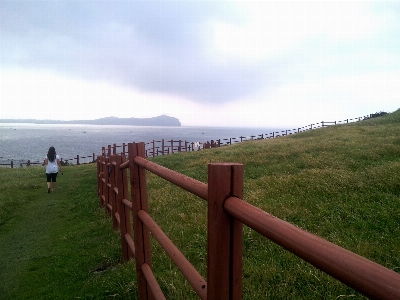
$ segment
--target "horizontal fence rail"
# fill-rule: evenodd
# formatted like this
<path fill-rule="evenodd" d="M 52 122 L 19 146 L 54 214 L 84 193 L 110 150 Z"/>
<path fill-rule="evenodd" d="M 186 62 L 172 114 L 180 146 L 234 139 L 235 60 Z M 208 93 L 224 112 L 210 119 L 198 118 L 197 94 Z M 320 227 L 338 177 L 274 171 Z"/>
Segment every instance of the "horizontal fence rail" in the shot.
<path fill-rule="evenodd" d="M 375 299 L 400 299 L 400 274 L 393 271 L 336 245 L 269 214 L 239 199 L 230 196 L 225 202 L 224 207 L 229 214 L 274 242 L 328 274 L 356 290 L 369 297 Z"/>
<path fill-rule="evenodd" d="M 123 260 L 135 259 L 138 285 L 139 299 L 166 299 L 152 271 L 150 244 L 151 233 L 180 270 L 200 299 L 242 299 L 242 249 L 243 245 L 242 226 L 246 225 L 287 250 L 368 297 L 375 299 L 400 299 L 400 274 L 338 246 L 267 213 L 243 200 L 243 165 L 232 163 L 214 163 L 208 165 L 208 184 L 204 183 L 149 161 L 145 157 L 145 143 L 128 143 L 128 161 L 125 155 L 115 154 L 108 156 L 104 153 L 97 158 L 98 176 L 98 194 L 101 204 L 113 221 L 113 229 L 120 229 Z M 148 213 L 146 170 L 151 172 L 193 194 L 205 200 L 207 205 L 207 281 L 203 278 L 155 222 Z M 130 172 L 131 200 L 128 196 L 127 170 Z M 131 214 L 133 219 L 133 226 L 129 225 Z"/>

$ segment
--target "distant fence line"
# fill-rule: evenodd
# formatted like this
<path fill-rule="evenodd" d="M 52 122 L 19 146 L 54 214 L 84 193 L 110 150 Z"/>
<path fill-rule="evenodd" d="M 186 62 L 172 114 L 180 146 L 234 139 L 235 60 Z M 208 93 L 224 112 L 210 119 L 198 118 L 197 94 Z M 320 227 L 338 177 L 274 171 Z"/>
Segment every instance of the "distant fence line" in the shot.
<path fill-rule="evenodd" d="M 0 163 L 0 166 L 10 166 L 11 168 L 18 167 L 24 167 L 24 165 L 27 167 L 37 165 L 42 165 L 43 161 L 20 160 L 6 159 L 7 163 Z M 79 165 L 83 159 L 91 158 L 90 163 L 92 163 L 96 162 L 96 155 L 94 152 L 92 155 L 86 156 L 81 156 L 77 155 L 77 156 L 73 158 L 65 159 L 61 158 L 61 164 L 64 166 L 69 165 L 71 161 L 75 161 L 75 164 Z M 5 159 L 2 157 L 0 157 L 0 159 Z"/>
<path fill-rule="evenodd" d="M 146 157 L 152 157 L 180 152 L 186 152 L 195 151 L 217 147 L 230 145 L 251 140 L 268 139 L 295 134 L 310 130 L 329 126 L 350 123 L 377 117 L 387 114 L 385 111 L 360 117 L 352 118 L 340 121 L 336 121 L 330 122 L 324 121 L 292 129 L 277 131 L 273 131 L 269 133 L 244 137 L 244 136 L 206 141 L 207 142 L 191 142 L 184 140 L 156 140 L 146 143 Z M 6 159 L 7 163 L 0 163 L 0 166 L 10 166 L 10 168 L 37 165 L 41 165 L 42 161 L 20 160 Z M 107 147 L 103 147 L 102 154 L 106 153 L 108 157 L 113 154 L 123 154 L 127 153 L 127 142 L 120 145 L 112 144 Z M 73 164 L 69 162 L 72 161 L 77 165 L 81 164 L 83 158 L 84 159 L 91 158 L 90 163 L 96 162 L 96 156 L 94 152 L 92 155 L 84 156 L 77 155 L 77 157 L 61 160 L 62 165 L 66 165 Z M 122 148 L 118 153 L 117 148 Z M 0 160 L 4 158 L 1 156 Z"/>
<path fill-rule="evenodd" d="M 244 136 L 207 141 L 203 143 L 197 142 L 189 142 L 185 140 L 155 140 L 145 143 L 145 153 L 146 157 L 152 157 L 175 153 L 178 152 L 188 152 L 230 145 L 246 141 L 253 140 L 268 139 L 295 134 L 306 131 L 319 128 L 359 121 L 368 119 L 380 116 L 383 113 L 377 113 L 361 117 L 346 119 L 347 120 L 329 122 L 323 121 L 297 128 L 278 131 L 273 131 L 269 133 L 249 136 Z M 127 143 L 120 145 L 113 144 L 102 148 L 102 155 L 111 156 L 111 155 L 120 154 L 125 155 L 127 152 Z M 117 150 L 121 147 L 121 151 Z"/>

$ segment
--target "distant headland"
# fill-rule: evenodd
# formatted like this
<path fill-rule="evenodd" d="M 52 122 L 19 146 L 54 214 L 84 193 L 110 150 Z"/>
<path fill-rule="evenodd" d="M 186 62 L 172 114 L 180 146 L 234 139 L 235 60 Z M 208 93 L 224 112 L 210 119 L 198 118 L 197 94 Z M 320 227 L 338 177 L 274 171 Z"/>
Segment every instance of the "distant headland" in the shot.
<path fill-rule="evenodd" d="M 23 123 L 46 124 L 72 124 L 105 125 L 120 125 L 143 126 L 181 126 L 180 120 L 174 117 L 170 117 L 165 115 L 149 118 L 128 118 L 108 117 L 92 120 L 72 120 L 68 121 L 56 120 L 47 120 L 25 119 L 0 119 L 0 123 Z"/>

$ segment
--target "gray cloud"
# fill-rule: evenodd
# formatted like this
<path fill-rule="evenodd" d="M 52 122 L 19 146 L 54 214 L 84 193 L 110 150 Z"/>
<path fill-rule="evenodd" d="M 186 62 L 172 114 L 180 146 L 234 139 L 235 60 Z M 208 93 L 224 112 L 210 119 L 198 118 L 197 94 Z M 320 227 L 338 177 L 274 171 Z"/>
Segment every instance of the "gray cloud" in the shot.
<path fill-rule="evenodd" d="M 199 35 L 202 30 L 207 30 L 203 25 L 207 20 L 216 19 L 232 22 L 238 21 L 240 12 L 226 2 L 212 1 L 39 1 L 13 1 L 1 1 L 1 65 L 6 67 L 17 66 L 46 69 L 89 80 L 103 80 L 154 92 L 163 92 L 186 97 L 201 102 L 226 102 L 246 95 L 265 85 L 269 75 L 268 70 L 274 69 L 272 65 L 266 62 L 260 65 L 248 64 L 238 61 L 225 64 L 218 64 L 206 55 L 207 49 Z M 208 36 L 207 32 L 203 32 L 203 36 Z"/>

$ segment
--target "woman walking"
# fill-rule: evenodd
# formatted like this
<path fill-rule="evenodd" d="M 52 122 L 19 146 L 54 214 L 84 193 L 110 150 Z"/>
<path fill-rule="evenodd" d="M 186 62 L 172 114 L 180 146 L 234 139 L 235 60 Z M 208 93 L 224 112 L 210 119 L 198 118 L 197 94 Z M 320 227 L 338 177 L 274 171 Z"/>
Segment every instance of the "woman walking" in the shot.
<path fill-rule="evenodd" d="M 42 165 L 46 165 L 47 184 L 48 192 L 50 194 L 50 190 L 54 191 L 56 184 L 56 180 L 59 168 L 62 173 L 62 168 L 59 156 L 56 153 L 55 149 L 52 145 L 48 151 L 47 155 Z"/>

